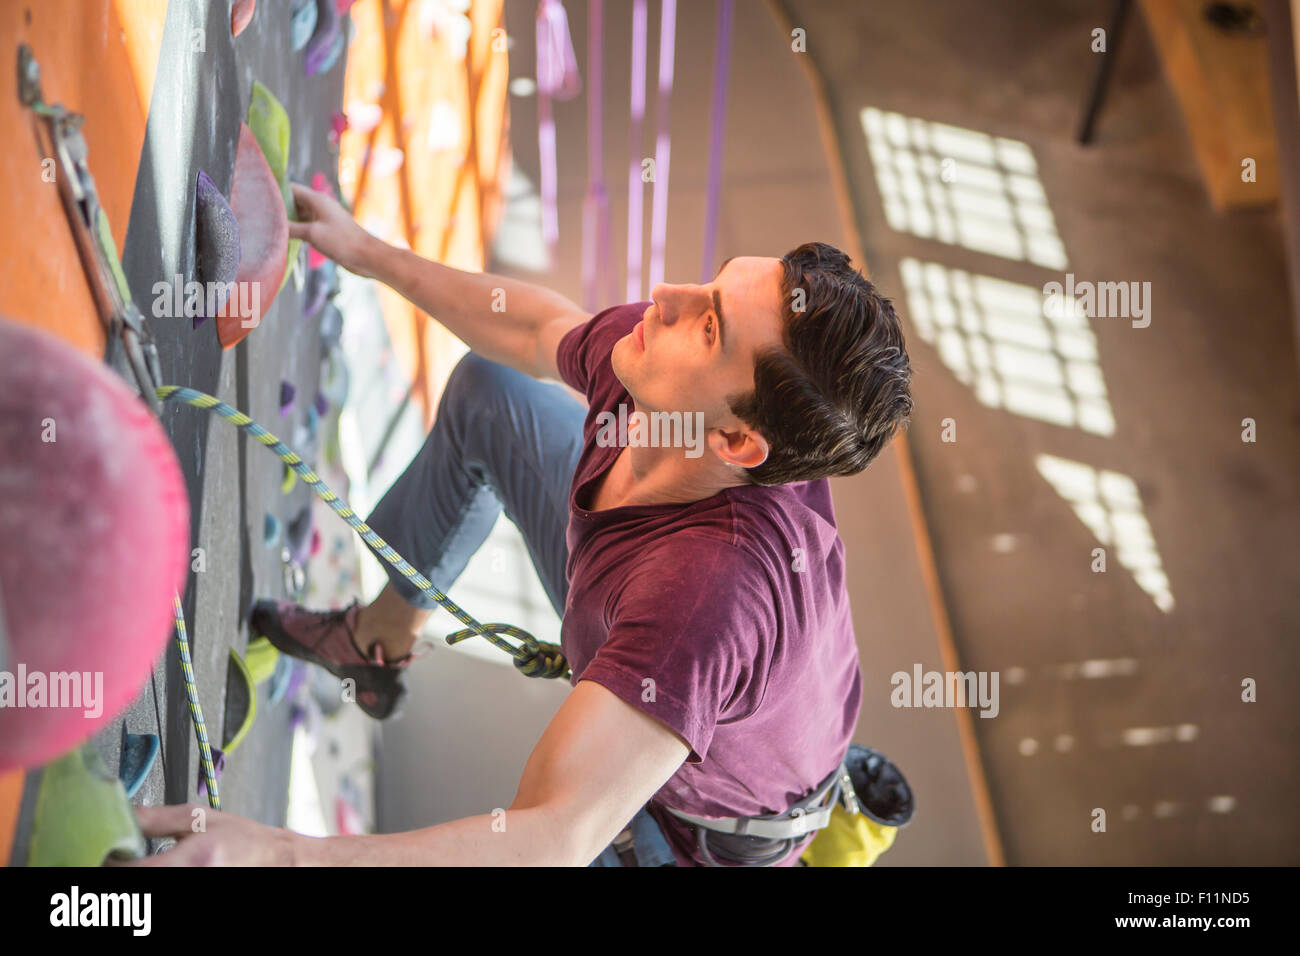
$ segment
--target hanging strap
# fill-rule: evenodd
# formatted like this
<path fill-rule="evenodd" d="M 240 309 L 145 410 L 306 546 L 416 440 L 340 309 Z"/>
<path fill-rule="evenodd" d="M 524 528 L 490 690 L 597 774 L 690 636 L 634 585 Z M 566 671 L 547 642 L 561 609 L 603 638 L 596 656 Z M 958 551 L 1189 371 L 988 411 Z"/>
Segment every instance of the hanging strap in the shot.
<path fill-rule="evenodd" d="M 626 297 L 629 302 L 643 301 L 642 280 L 643 185 L 641 178 L 641 170 L 646 84 L 647 0 L 634 0 L 631 59 L 631 94 L 629 118 L 628 224 L 627 265 L 627 290 Z"/>
<path fill-rule="evenodd" d="M 661 0 L 661 29 L 659 55 L 659 78 L 656 111 L 658 130 L 656 144 L 655 177 L 653 196 L 651 234 L 651 253 L 648 290 L 664 280 L 671 137 L 669 119 L 675 56 L 675 34 L 676 0 Z"/>
<path fill-rule="evenodd" d="M 566 100 L 576 95 L 581 87 L 565 10 L 560 0 L 540 0 L 536 20 L 536 57 L 539 125 L 539 148 L 543 234 L 549 261 L 548 266 L 553 267 L 558 234 L 557 188 L 556 181 L 556 132 L 551 110 L 552 98 Z"/>
<path fill-rule="evenodd" d="M 719 202 L 721 189 L 721 159 L 725 132 L 726 102 L 730 55 L 733 0 L 721 0 L 718 16 L 715 67 L 713 81 L 705 226 L 700 283 L 707 283 L 713 278 Z"/>

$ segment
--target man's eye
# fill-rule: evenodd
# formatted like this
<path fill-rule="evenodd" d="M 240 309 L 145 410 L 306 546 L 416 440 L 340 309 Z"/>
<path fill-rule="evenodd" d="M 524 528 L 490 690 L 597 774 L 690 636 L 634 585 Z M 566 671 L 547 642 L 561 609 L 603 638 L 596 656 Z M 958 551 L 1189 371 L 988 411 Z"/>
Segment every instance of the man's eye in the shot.
<path fill-rule="evenodd" d="M 713 328 L 713 324 L 714 320 L 711 316 L 706 323 L 706 335 L 711 342 L 712 340 Z"/>

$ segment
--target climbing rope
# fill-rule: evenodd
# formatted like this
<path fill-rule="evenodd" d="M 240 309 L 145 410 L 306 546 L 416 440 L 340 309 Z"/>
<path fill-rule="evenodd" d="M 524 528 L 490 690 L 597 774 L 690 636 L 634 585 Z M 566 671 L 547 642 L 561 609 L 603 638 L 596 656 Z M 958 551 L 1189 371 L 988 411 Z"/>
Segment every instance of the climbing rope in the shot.
<path fill-rule="evenodd" d="M 559 647 L 552 643 L 539 641 L 527 631 L 504 623 L 482 624 L 438 589 L 379 536 L 289 448 L 275 436 L 246 415 L 210 395 L 185 387 L 168 385 L 156 388 L 156 394 L 161 403 L 176 400 L 215 413 L 240 429 L 274 453 L 341 518 L 356 531 L 369 547 L 417 587 L 465 625 L 464 629 L 445 636 L 449 646 L 474 636 L 482 637 L 513 657 L 515 667 L 528 677 L 569 678 L 571 671 Z M 182 644 L 182 659 L 187 678 L 187 694 L 191 688 L 192 675 L 187 645 Z M 183 622 L 177 601 L 178 640 L 183 641 Z M 191 711 L 197 715 L 197 695 L 191 697 Z M 522 644 L 514 645 L 501 635 L 517 638 Z M 196 730 L 201 728 L 201 715 L 195 717 Z M 200 747 L 204 747 L 206 735 L 200 731 Z M 210 795 L 215 792 L 209 780 Z"/>
<path fill-rule="evenodd" d="M 200 759 L 210 805 L 217 810 L 221 809 L 215 765 L 199 700 L 180 596 L 174 594 L 174 620 L 177 644 L 180 654 L 185 690 L 200 749 Z"/>

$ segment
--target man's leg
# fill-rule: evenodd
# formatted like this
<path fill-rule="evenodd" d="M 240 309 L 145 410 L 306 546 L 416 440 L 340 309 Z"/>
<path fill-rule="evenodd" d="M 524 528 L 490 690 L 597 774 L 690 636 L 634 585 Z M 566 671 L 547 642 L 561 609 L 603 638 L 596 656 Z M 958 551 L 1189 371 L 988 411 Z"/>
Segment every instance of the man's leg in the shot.
<path fill-rule="evenodd" d="M 379 502 L 367 523 L 440 591 L 447 592 L 486 538 L 502 510 L 521 530 L 536 570 L 557 614 L 562 614 L 566 595 L 568 492 L 581 450 L 585 407 L 564 390 L 470 353 L 454 369 L 441 399 L 437 420 L 421 451 Z M 400 676 L 421 626 L 437 604 L 387 564 L 390 582 L 372 605 L 327 612 L 312 611 L 285 601 L 258 601 L 250 617 L 250 628 L 285 653 L 321 665 L 337 676 L 355 681 L 356 703 L 369 715 L 381 720 L 393 714 L 406 690 Z"/>
<path fill-rule="evenodd" d="M 469 352 L 452 372 L 441 399 L 436 422 L 420 452 L 375 507 L 367 523 L 437 588 L 446 594 L 489 534 L 502 509 L 520 530 L 537 573 L 556 613 L 562 615 L 566 593 L 568 494 L 582 446 L 582 429 L 587 409 L 560 386 L 547 383 Z M 388 564 L 389 582 L 375 601 L 360 610 L 355 640 L 364 648 L 378 641 L 390 661 L 407 654 L 436 603 Z"/>

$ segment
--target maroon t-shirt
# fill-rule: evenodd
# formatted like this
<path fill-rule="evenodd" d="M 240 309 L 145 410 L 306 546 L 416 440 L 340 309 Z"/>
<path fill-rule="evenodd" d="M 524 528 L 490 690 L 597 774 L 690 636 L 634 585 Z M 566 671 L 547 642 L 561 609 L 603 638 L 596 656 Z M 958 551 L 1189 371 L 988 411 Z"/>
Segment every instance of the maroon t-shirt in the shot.
<path fill-rule="evenodd" d="M 606 472 L 622 449 L 597 444 L 597 413 L 625 404 L 630 416 L 633 401 L 613 372 L 610 357 L 614 343 L 629 333 L 650 302 L 608 308 L 565 335 L 558 348 L 557 364 L 564 381 L 588 397 L 583 450 L 571 486 L 567 576 L 570 585 L 562 625 L 562 649 L 573 670 L 572 683 L 590 679 L 680 734 L 692 748 L 687 760 L 649 803 L 681 865 L 703 864 L 688 825 L 662 810 L 665 805 L 704 818 L 780 813 L 811 792 L 837 765 L 846 752 L 860 712 L 861 678 L 844 577 L 844 546 L 837 533 L 828 481 L 822 480 L 771 487 L 733 487 L 694 503 L 620 507 L 591 513 L 576 502 L 591 503 L 595 480 Z M 806 841 L 782 865 L 794 865 Z"/>

